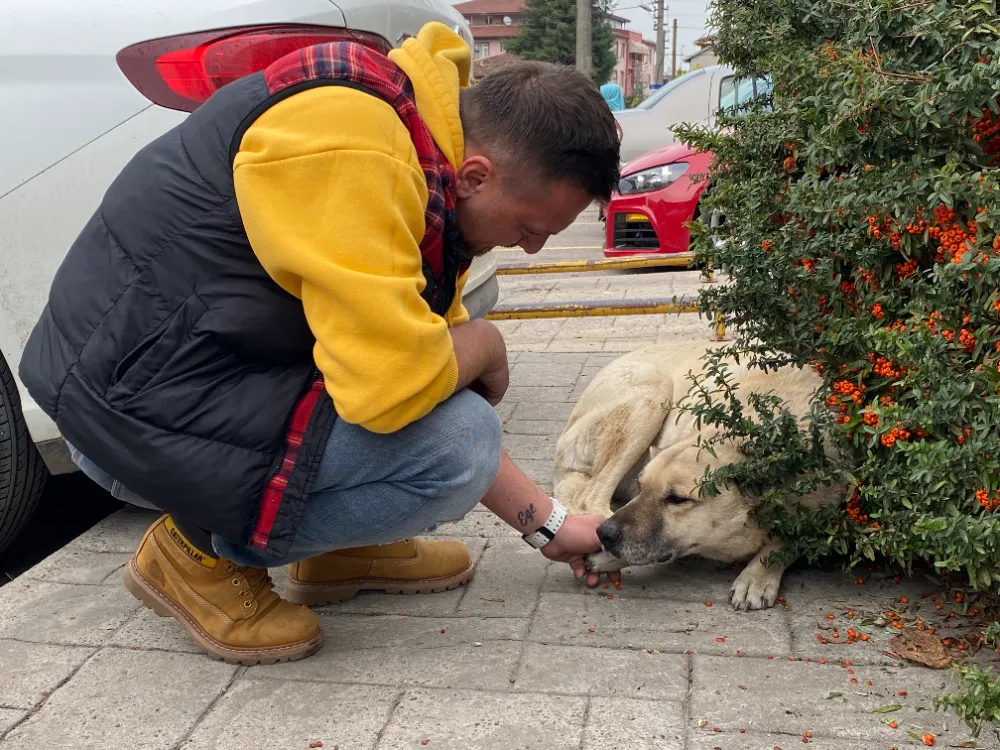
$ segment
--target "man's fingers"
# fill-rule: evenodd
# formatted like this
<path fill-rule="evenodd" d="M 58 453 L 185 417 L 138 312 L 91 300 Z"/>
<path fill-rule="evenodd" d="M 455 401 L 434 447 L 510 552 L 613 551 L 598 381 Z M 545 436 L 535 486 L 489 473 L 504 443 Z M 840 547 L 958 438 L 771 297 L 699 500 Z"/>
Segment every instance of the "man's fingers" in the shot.
<path fill-rule="evenodd" d="M 586 578 L 586 585 L 589 587 L 595 587 L 599 584 L 601 576 L 597 573 L 589 573 Z"/>

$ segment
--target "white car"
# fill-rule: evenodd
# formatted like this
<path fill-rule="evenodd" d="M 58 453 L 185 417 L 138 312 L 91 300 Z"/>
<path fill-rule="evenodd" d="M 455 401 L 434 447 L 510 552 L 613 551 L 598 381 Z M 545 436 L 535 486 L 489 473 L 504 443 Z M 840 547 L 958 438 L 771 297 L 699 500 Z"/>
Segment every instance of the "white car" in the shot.
<path fill-rule="evenodd" d="M 24 345 L 44 306 L 55 270 L 116 175 L 139 149 L 177 124 L 215 88 L 236 77 L 252 72 L 299 46 L 351 38 L 388 52 L 431 21 L 443 22 L 472 44 L 470 27 L 447 0 L 71 0 L 5 0 L 0 5 L 0 217 L 0 552 L 13 540 L 35 509 L 49 474 L 75 471 L 56 426 L 29 397 L 15 375 Z M 482 317 L 497 301 L 496 260 L 490 253 L 475 261 L 463 295 L 471 316 Z"/>
<path fill-rule="evenodd" d="M 683 124 L 714 126 L 717 111 L 735 108 L 754 98 L 770 91 L 771 85 L 767 79 L 738 79 L 730 67 L 717 65 L 692 71 L 674 79 L 655 91 L 633 109 L 621 110 L 613 113 L 622 130 L 621 160 L 624 164 L 649 152 L 673 144 L 677 139 L 672 127 Z"/>

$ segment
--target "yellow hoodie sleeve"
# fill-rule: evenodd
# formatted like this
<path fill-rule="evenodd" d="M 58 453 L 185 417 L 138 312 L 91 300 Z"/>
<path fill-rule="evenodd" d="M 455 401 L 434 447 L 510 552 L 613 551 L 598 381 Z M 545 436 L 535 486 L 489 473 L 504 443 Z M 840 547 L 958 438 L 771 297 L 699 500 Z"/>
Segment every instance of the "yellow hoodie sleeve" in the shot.
<path fill-rule="evenodd" d="M 340 417 L 376 433 L 391 433 L 426 415 L 455 391 L 458 367 L 447 324 L 461 320 L 461 300 L 443 318 L 433 313 L 420 295 L 425 285 L 419 243 L 424 233 L 424 214 L 429 194 L 409 133 L 390 106 L 374 96 L 343 86 L 323 86 L 294 95 L 265 111 L 245 133 L 233 168 L 239 210 L 253 250 L 268 273 L 283 289 L 302 300 L 307 321 L 317 339 L 314 356 Z"/>
<path fill-rule="evenodd" d="M 464 288 L 469 276 L 469 270 L 457 280 L 455 297 L 449 309 L 446 314 L 446 319 L 451 327 L 461 325 L 469 321 L 469 316 L 468 312 L 464 306 L 462 296 Z"/>

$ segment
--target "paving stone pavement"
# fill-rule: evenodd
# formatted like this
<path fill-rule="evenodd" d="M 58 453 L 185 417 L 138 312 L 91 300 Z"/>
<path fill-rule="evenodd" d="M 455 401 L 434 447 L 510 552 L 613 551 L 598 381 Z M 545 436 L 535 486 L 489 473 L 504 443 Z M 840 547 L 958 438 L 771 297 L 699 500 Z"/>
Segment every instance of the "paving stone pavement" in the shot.
<path fill-rule="evenodd" d="M 955 716 L 934 711 L 933 698 L 952 684 L 949 673 L 904 664 L 886 654 L 892 628 L 877 628 L 870 620 L 888 610 L 917 613 L 957 634 L 962 621 L 923 579 L 894 581 L 878 571 L 843 572 L 796 569 L 785 575 L 782 604 L 766 612 L 736 613 L 725 600 L 736 570 L 701 560 L 626 571 L 622 588 L 588 590 L 573 579 L 567 567 L 548 562 L 482 508 L 434 535 L 466 540 L 480 564 L 474 581 L 460 590 L 421 597 L 363 595 L 341 605 L 317 608 L 327 641 L 320 653 L 298 663 L 247 668 L 218 663 L 200 655 L 179 625 L 146 611 L 120 585 L 121 569 L 154 516 L 138 509 L 119 512 L 0 590 L 0 750 L 118 749 L 141 750 L 299 750 L 311 747 L 392 750 L 396 748 L 578 750 L 788 750 L 805 744 L 830 750 L 883 750 L 923 746 L 919 735 L 934 733 L 936 747 L 1000 748 L 989 731 L 974 742 Z M 511 352 L 513 386 L 500 409 L 509 453 L 542 486 L 549 490 L 555 441 L 587 381 L 617 353 L 527 349 Z M 842 646 L 848 627 L 867 633 L 870 640 Z M 285 570 L 273 571 L 280 591 Z"/>

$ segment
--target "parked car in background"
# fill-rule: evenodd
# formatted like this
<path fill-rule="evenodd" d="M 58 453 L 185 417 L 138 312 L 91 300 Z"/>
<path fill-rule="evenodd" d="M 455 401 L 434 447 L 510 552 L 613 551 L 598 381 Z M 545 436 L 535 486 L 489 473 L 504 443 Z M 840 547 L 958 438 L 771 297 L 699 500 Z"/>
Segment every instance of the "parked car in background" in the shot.
<path fill-rule="evenodd" d="M 714 126 L 717 113 L 721 110 L 736 108 L 750 100 L 771 90 L 771 85 L 768 79 L 738 79 L 730 67 L 719 65 L 692 71 L 668 82 L 634 108 L 613 113 L 622 130 L 621 159 L 624 164 L 652 151 L 674 143 L 677 139 L 672 128 L 682 123 Z"/>
<path fill-rule="evenodd" d="M 623 167 L 618 189 L 601 215 L 606 222 L 604 254 L 609 257 L 651 253 L 666 254 L 684 253 L 690 251 L 690 231 L 687 224 L 695 220 L 711 220 L 702 211 L 701 200 L 710 183 L 707 174 L 711 159 L 711 153 L 697 151 L 671 137 L 669 145 L 657 147 L 627 162 Z M 718 112 L 740 114 L 743 105 L 772 91 L 769 79 L 737 79 L 724 65 L 694 71 L 676 79 L 657 91 L 649 101 L 659 95 L 658 108 L 672 107 L 670 92 L 660 94 L 676 83 L 675 93 L 678 110 L 688 106 L 700 110 L 705 92 L 718 91 L 719 98 L 712 108 L 706 124 L 714 126 Z M 648 131 L 633 126 L 631 142 L 626 146 L 627 135 L 623 132 L 622 148 L 623 158 Z M 694 121 L 680 117 L 672 123 Z M 670 111 L 664 111 L 664 116 L 672 115 Z M 725 221 L 720 215 L 715 221 Z M 625 132 L 625 121 L 620 121 Z"/>
<path fill-rule="evenodd" d="M 605 232 L 604 255 L 609 258 L 640 254 L 675 254 L 689 252 L 690 231 L 685 224 L 699 217 L 701 197 L 708 185 L 706 174 L 712 155 L 678 143 L 652 151 L 628 163 L 623 170 L 618 189 L 605 210 Z"/>
<path fill-rule="evenodd" d="M 175 125 L 219 87 L 305 45 L 352 39 L 384 52 L 398 46 L 428 22 L 440 21 L 472 44 L 470 28 L 448 0 L 73 0 L 6 0 L 0 6 L 0 234 L 0 552 L 13 540 L 35 509 L 48 474 L 75 470 L 56 426 L 27 395 L 15 376 L 24 344 L 43 307 L 55 271 L 112 180 L 139 149 Z M 482 317 L 497 301 L 496 260 L 489 254 L 474 262 L 463 295 L 471 316 Z"/>

